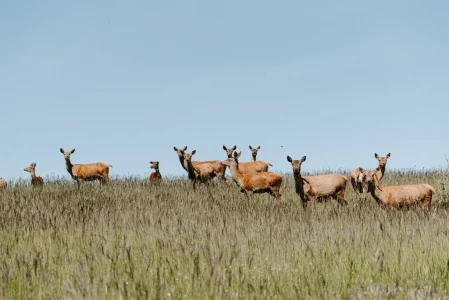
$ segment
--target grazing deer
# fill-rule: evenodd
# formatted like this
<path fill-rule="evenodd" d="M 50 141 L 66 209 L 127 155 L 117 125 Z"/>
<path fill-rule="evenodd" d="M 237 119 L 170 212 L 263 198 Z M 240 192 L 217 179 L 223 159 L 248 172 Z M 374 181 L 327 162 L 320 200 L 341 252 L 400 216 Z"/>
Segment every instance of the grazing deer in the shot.
<path fill-rule="evenodd" d="M 366 196 L 368 192 L 368 185 L 361 180 L 361 176 L 362 172 L 359 170 L 363 170 L 366 173 L 371 172 L 371 174 L 376 174 L 380 181 L 384 176 L 386 168 L 387 161 L 391 155 L 389 152 L 385 157 L 379 157 L 377 153 L 375 153 L 375 157 L 378 161 L 378 167 L 373 171 L 361 168 L 357 168 L 351 171 L 350 176 L 351 184 L 356 192 L 362 194 L 363 200 L 366 200 Z"/>
<path fill-rule="evenodd" d="M 162 181 L 162 177 L 160 172 L 159 169 L 159 162 L 157 161 L 153 162 L 152 160 L 150 163 L 150 168 L 156 170 L 150 174 L 150 181 L 153 182 L 160 182 Z"/>
<path fill-rule="evenodd" d="M 101 184 L 105 184 L 105 183 L 109 182 L 109 167 L 112 167 L 112 165 L 108 165 L 100 162 L 88 164 L 78 164 L 72 165 L 70 159 L 70 155 L 74 153 L 75 149 L 71 150 L 73 151 L 65 152 L 61 147 L 60 151 L 64 156 L 66 163 L 66 168 L 71 176 L 77 183 L 79 185 L 85 181 L 90 181 L 99 180 Z"/>
<path fill-rule="evenodd" d="M 244 173 L 249 173 L 268 172 L 269 166 L 272 166 L 272 164 L 268 162 L 264 161 L 252 161 L 248 162 L 243 162 L 239 163 L 239 170 Z M 232 158 L 233 152 L 236 150 L 237 146 L 235 146 L 232 148 L 228 148 L 224 145 L 223 148 L 226 152 L 228 158 Z M 258 149 L 260 149 L 260 145 L 257 149 L 253 149 L 252 152 L 252 158 L 254 159 L 256 158 Z M 250 145 L 250 149 L 252 149 L 251 147 Z M 256 153 L 255 155 L 253 154 Z"/>
<path fill-rule="evenodd" d="M 252 146 L 249 146 L 249 148 L 251 151 L 252 157 L 252 161 L 256 161 L 256 159 L 259 149 L 260 151 L 260 146 L 259 146 L 256 148 L 252 148 Z"/>
<path fill-rule="evenodd" d="M 225 182 L 226 180 L 225 175 L 226 167 L 221 164 L 221 161 L 217 160 L 213 161 L 193 161 L 192 164 L 196 174 L 199 175 L 199 169 L 201 169 L 201 181 L 207 180 L 214 179 L 212 178 L 217 177 L 219 181 Z M 188 172 L 188 167 L 184 157 L 185 152 L 187 149 L 187 145 L 183 149 L 179 149 L 176 147 L 174 147 L 175 152 L 177 152 L 180 162 L 183 168 Z"/>
<path fill-rule="evenodd" d="M 221 163 L 229 168 L 233 179 L 241 189 L 242 192 L 245 192 L 248 197 L 252 196 L 254 192 L 255 193 L 267 193 L 271 195 L 276 198 L 281 197 L 280 190 L 281 185 L 282 181 L 282 176 L 278 174 L 271 172 L 267 172 L 251 173 L 247 174 L 240 171 L 238 159 L 241 155 L 241 152 L 237 153 L 235 152 L 233 158 L 229 158 Z"/>
<path fill-rule="evenodd" d="M 306 161 L 306 156 L 304 156 L 299 160 L 294 160 L 289 156 L 287 156 L 287 161 L 291 163 L 293 171 L 296 192 L 300 197 L 304 207 L 306 206 L 309 201 L 323 201 L 331 198 L 337 200 L 342 205 L 346 205 L 347 203 L 344 199 L 344 195 L 348 178 L 340 174 L 326 174 L 311 176 L 301 176 L 301 166 L 304 161 Z"/>
<path fill-rule="evenodd" d="M 24 171 L 29 172 L 31 175 L 31 184 L 34 186 L 42 186 L 44 183 L 43 178 L 39 176 L 36 176 L 35 171 L 36 163 L 32 163 L 26 168 L 24 168 Z"/>
<path fill-rule="evenodd" d="M 361 177 L 362 181 L 368 185 L 368 190 L 376 201 L 383 206 L 390 206 L 398 208 L 419 205 L 421 208 L 430 209 L 432 197 L 435 190 L 433 187 L 427 184 L 415 184 L 392 186 L 379 187 L 378 173 L 366 172 L 360 167 Z"/>
<path fill-rule="evenodd" d="M 5 188 L 7 187 L 7 183 L 6 180 L 5 180 L 2 178 L 0 178 L 0 190 Z"/>

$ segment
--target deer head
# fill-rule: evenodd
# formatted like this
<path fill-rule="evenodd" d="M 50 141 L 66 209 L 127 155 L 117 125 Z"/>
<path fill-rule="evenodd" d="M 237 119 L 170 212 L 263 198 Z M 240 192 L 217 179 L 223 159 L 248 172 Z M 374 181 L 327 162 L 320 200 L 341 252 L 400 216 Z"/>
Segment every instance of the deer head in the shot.
<path fill-rule="evenodd" d="M 291 163 L 294 175 L 295 174 L 300 174 L 301 172 L 301 166 L 304 161 L 306 161 L 306 156 L 304 156 L 299 160 L 294 160 L 289 156 L 287 156 L 287 161 Z"/>
<path fill-rule="evenodd" d="M 258 150 L 260 150 L 260 146 L 259 146 L 256 148 L 252 148 L 252 146 L 249 146 L 249 148 L 251 151 L 252 157 L 254 162 L 255 160 L 256 162 L 257 153 L 258 155 Z"/>
<path fill-rule="evenodd" d="M 150 161 L 150 165 L 151 163 L 150 168 L 153 169 L 158 170 L 159 168 L 159 162 L 157 161 Z"/>
<path fill-rule="evenodd" d="M 28 165 L 28 167 L 23 170 L 32 174 L 35 174 L 35 171 L 36 163 L 31 163 L 29 167 Z"/>
<path fill-rule="evenodd" d="M 232 155 L 235 150 L 236 150 L 237 146 L 235 144 L 235 146 L 231 148 L 227 148 L 227 147 L 223 145 L 223 148 L 226 152 L 228 158 L 232 158 Z"/>
<path fill-rule="evenodd" d="M 387 164 L 387 160 L 390 158 L 391 154 L 389 152 L 385 157 L 381 157 L 376 153 L 375 152 L 375 157 L 378 161 L 379 163 L 379 167 L 384 168 L 385 168 L 386 164 Z"/>

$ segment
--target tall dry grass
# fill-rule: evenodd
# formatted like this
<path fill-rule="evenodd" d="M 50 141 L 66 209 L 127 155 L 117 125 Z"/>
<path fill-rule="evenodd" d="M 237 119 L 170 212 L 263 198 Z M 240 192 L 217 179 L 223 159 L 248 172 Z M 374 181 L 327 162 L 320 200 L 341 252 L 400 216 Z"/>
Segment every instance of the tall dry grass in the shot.
<path fill-rule="evenodd" d="M 348 183 L 346 195 L 349 205 L 341 208 L 335 201 L 316 205 L 304 212 L 294 191 L 293 176 L 286 174 L 281 191 L 285 201 L 280 202 L 267 195 L 256 195 L 248 201 L 234 184 L 201 186 L 194 192 L 187 181 L 172 178 L 161 185 L 152 185 L 138 178 L 116 179 L 109 185 L 87 184 L 78 189 L 73 182 L 46 178 L 47 183 L 41 191 L 18 181 L 0 193 L 0 298 L 62 299 L 66 298 L 117 299 L 121 297 L 135 299 L 224 298 L 297 298 L 301 299 L 324 298 L 449 298 L 449 249 L 448 194 L 445 188 L 449 183 L 446 173 L 441 171 L 424 172 L 397 171 L 388 173 L 381 183 L 387 184 L 427 182 L 437 188 L 431 212 L 427 213 L 419 209 L 403 210 L 382 210 L 371 197 L 363 204 Z"/>

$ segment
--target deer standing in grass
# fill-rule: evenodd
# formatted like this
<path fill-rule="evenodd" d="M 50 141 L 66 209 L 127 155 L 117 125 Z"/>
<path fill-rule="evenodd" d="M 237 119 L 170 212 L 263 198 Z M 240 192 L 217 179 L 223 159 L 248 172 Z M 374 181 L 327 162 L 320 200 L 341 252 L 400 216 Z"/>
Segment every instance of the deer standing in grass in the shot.
<path fill-rule="evenodd" d="M 35 172 L 36 164 L 37 163 L 32 163 L 26 168 L 24 168 L 24 171 L 29 172 L 31 175 L 31 184 L 34 186 L 42 186 L 44 183 L 43 178 L 39 176 L 36 176 Z"/>
<path fill-rule="evenodd" d="M 60 151 L 64 156 L 66 164 L 66 168 L 71 176 L 77 183 L 79 185 L 85 181 L 90 181 L 99 180 L 101 184 L 105 184 L 105 183 L 109 182 L 109 167 L 112 167 L 112 165 L 108 165 L 100 162 L 87 164 L 78 164 L 72 165 L 70 159 L 70 155 L 74 153 L 75 149 L 71 150 L 73 151 L 65 152 L 61 147 Z"/>
<path fill-rule="evenodd" d="M 0 178 L 0 190 L 5 188 L 7 187 L 7 183 L 6 180 L 5 180 L 2 178 Z"/>
<path fill-rule="evenodd" d="M 368 192 L 368 187 L 367 183 L 362 181 L 361 173 L 362 175 L 362 169 L 366 173 L 376 174 L 379 180 L 380 181 L 384 176 L 386 168 L 387 161 L 391 155 L 389 152 L 385 157 L 381 157 L 375 152 L 375 157 L 378 161 L 378 167 L 373 171 L 361 168 L 357 168 L 351 171 L 350 176 L 351 183 L 355 191 L 363 195 L 362 196 L 363 200 L 366 200 L 366 196 Z"/>
<path fill-rule="evenodd" d="M 281 197 L 280 190 L 281 185 L 282 181 L 282 176 L 278 174 L 271 172 L 245 173 L 240 170 L 238 159 L 241 155 L 241 151 L 240 153 L 234 152 L 234 157 L 229 158 L 221 163 L 229 168 L 233 179 L 241 189 L 242 192 L 245 192 L 248 197 L 252 196 L 254 192 L 255 193 L 267 193 L 271 195 L 276 198 Z"/>
<path fill-rule="evenodd" d="M 208 164 L 203 164 L 198 168 L 194 168 L 192 160 L 192 156 L 196 154 L 196 150 L 194 150 L 190 153 L 183 152 L 183 159 L 185 163 L 187 166 L 187 171 L 189 180 L 191 180 L 193 185 L 193 189 L 195 190 L 197 181 L 199 181 L 204 183 L 208 180 L 207 176 L 206 178 L 201 175 L 202 170 L 206 173 L 210 173 L 211 169 L 212 169 L 212 165 Z"/>
<path fill-rule="evenodd" d="M 264 161 L 255 161 L 254 159 L 256 158 L 258 149 L 260 149 L 260 145 L 257 149 L 253 149 L 249 146 L 252 151 L 252 157 L 253 161 L 247 162 L 243 162 L 239 163 L 239 170 L 244 173 L 253 173 L 264 172 L 268 172 L 269 166 L 272 166 L 272 164 L 268 162 Z M 233 152 L 236 150 L 237 146 L 235 146 L 231 148 L 227 148 L 227 147 L 223 145 L 223 148 L 226 152 L 228 158 L 232 158 L 233 156 Z"/>
<path fill-rule="evenodd" d="M 221 164 L 221 161 L 217 160 L 213 161 L 192 161 L 192 165 L 196 175 L 201 177 L 201 181 L 210 180 L 217 176 L 219 181 L 224 182 L 226 181 L 225 175 L 226 167 Z M 179 149 L 175 146 L 174 149 L 177 153 L 181 164 L 184 169 L 189 173 L 187 163 L 184 156 L 186 149 L 187 151 L 187 145 L 183 149 Z"/>
<path fill-rule="evenodd" d="M 159 162 L 157 161 L 153 162 L 152 160 L 150 163 L 150 168 L 156 170 L 150 174 L 150 181 L 153 182 L 160 182 L 162 181 L 162 177 L 160 172 L 159 169 Z"/>
<path fill-rule="evenodd" d="M 422 208 L 426 209 L 430 209 L 433 193 L 435 193 L 435 189 L 431 186 L 427 184 L 415 184 L 379 187 L 379 182 L 380 180 L 377 173 L 367 172 L 360 167 L 361 177 L 362 181 L 368 185 L 368 190 L 376 201 L 378 203 L 383 207 L 390 206 L 398 208 L 418 205 Z"/>
<path fill-rule="evenodd" d="M 301 167 L 303 162 L 307 160 L 305 155 L 299 160 L 294 160 L 289 156 L 287 156 L 287 161 L 291 163 L 293 171 L 296 192 L 300 197 L 305 208 L 309 201 L 322 201 L 330 199 L 335 199 L 342 205 L 346 205 L 347 203 L 344 199 L 344 195 L 348 178 L 340 174 L 326 174 L 310 176 L 301 176 Z"/>

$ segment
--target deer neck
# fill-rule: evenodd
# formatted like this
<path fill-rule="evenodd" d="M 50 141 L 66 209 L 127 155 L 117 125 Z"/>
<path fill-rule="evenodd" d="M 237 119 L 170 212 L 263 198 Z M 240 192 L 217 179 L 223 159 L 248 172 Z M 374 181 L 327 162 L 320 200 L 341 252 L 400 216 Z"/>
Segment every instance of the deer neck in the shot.
<path fill-rule="evenodd" d="M 183 168 L 188 172 L 188 167 L 187 163 L 184 158 L 183 156 L 179 156 L 179 160 Z"/>
<path fill-rule="evenodd" d="M 301 198 L 304 194 L 304 182 L 301 174 L 300 173 L 298 174 L 294 172 L 293 171 L 295 183 L 295 189 L 297 194 L 301 195 Z"/>
<path fill-rule="evenodd" d="M 381 167 L 382 166 L 378 166 L 375 171 L 375 173 L 377 176 L 380 181 L 383 177 L 385 172 L 385 166 Z"/>
<path fill-rule="evenodd" d="M 240 186 L 242 186 L 241 182 L 242 174 L 239 170 L 238 168 L 238 164 L 236 163 L 229 166 L 229 167 L 231 174 L 232 177 L 235 182 Z"/>
<path fill-rule="evenodd" d="M 155 168 L 155 171 L 158 177 L 161 177 L 161 174 L 158 167 L 156 170 Z"/>
<path fill-rule="evenodd" d="M 253 162 L 257 160 L 256 159 L 257 155 L 252 155 L 252 160 Z"/>
<path fill-rule="evenodd" d="M 35 179 L 37 177 L 35 173 L 35 170 L 31 170 L 30 172 L 32 180 L 33 179 Z"/>
<path fill-rule="evenodd" d="M 66 168 L 70 175 L 73 177 L 73 173 L 72 172 L 73 166 L 70 160 L 70 158 L 67 158 L 65 159 L 66 163 Z"/>
<path fill-rule="evenodd" d="M 184 159 L 184 161 L 186 165 L 186 171 L 187 169 L 189 179 L 195 179 L 196 177 L 196 175 L 195 170 L 191 161 L 185 161 Z"/>

